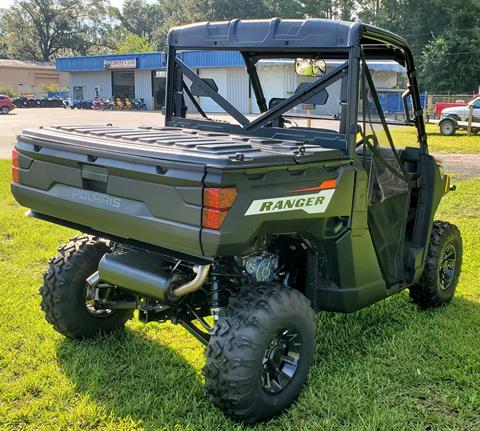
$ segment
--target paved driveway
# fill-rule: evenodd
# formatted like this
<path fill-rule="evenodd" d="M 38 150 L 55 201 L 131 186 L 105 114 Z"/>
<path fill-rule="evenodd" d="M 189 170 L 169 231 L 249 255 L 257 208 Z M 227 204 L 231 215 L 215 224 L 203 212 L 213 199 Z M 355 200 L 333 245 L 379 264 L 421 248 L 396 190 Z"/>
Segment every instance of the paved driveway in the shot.
<path fill-rule="evenodd" d="M 105 124 L 110 123 L 115 126 L 134 127 L 141 125 L 160 126 L 164 125 L 164 117 L 160 112 L 117 111 L 74 110 L 59 108 L 28 108 L 26 109 L 17 109 L 7 115 L 0 115 L 0 158 L 10 158 L 12 146 L 18 133 L 25 128 L 35 128 L 58 124 L 72 125 L 79 124 Z M 442 159 L 448 171 L 455 173 L 462 178 L 480 176 L 480 154 L 439 154 L 438 157 Z M 336 122 L 332 122 L 332 128 L 336 126 Z M 213 117 L 222 118 L 221 114 Z"/>
<path fill-rule="evenodd" d="M 466 154 L 456 153 L 454 154 L 438 154 L 436 157 L 441 160 L 444 164 L 448 173 L 453 174 L 456 179 L 466 179 L 474 177 L 480 177 L 480 154 Z"/>
<path fill-rule="evenodd" d="M 22 109 L 16 109 L 7 115 L 0 115 L 0 158 L 10 158 L 11 154 L 11 147 L 15 141 L 16 135 L 26 128 L 36 128 L 58 124 L 72 125 L 79 124 L 104 124 L 111 123 L 116 126 L 132 127 L 142 125 L 158 126 L 164 124 L 164 116 L 158 112 L 120 111 L 112 111 L 76 110 L 58 108 L 26 108 Z"/>
<path fill-rule="evenodd" d="M 15 141 L 16 135 L 26 128 L 36 128 L 58 124 L 71 125 L 99 124 L 104 125 L 110 123 L 115 126 L 130 127 L 136 127 L 140 125 L 157 126 L 164 126 L 164 116 L 158 112 L 132 111 L 111 111 L 75 110 L 60 108 L 26 108 L 22 109 L 16 109 L 7 115 L 0 115 L 0 158 L 11 158 L 11 147 Z M 339 121 L 323 120 L 321 126 L 316 126 L 337 130 Z M 211 114 L 211 118 L 226 120 L 225 114 Z M 256 117 L 253 115 L 249 115 L 250 120 Z M 299 121 L 300 125 L 304 125 L 305 121 Z"/>

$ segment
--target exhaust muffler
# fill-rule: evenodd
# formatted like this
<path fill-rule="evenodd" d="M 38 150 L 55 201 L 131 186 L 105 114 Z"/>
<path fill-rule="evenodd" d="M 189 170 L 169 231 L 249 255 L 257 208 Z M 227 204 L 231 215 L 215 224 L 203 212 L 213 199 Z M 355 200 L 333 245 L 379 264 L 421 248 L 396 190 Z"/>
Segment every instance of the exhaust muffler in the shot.
<path fill-rule="evenodd" d="M 118 286 L 137 294 L 150 297 L 164 301 L 172 301 L 201 288 L 208 276 L 210 265 L 195 265 L 193 270 L 196 274 L 195 278 L 189 282 L 181 272 L 174 272 L 162 265 L 162 261 L 156 257 L 140 252 L 129 251 L 124 253 L 111 253 L 105 254 L 99 262 L 98 273 L 98 278 L 103 281 L 109 284 Z"/>

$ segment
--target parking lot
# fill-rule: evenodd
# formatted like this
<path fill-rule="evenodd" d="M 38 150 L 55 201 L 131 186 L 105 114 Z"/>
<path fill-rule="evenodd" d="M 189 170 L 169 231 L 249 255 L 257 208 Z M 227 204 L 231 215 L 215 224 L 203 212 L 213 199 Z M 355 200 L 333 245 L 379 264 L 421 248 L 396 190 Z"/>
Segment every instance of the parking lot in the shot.
<path fill-rule="evenodd" d="M 67 125 L 101 125 L 112 124 L 113 126 L 132 127 L 137 127 L 142 125 L 151 126 L 164 126 L 164 116 L 158 111 L 154 112 L 148 111 L 110 111 L 69 109 L 59 108 L 26 108 L 24 109 L 16 109 L 7 115 L 0 115 L 0 159 L 11 158 L 11 147 L 15 141 L 16 135 L 26 128 L 36 128 L 49 126 L 58 124 Z M 321 124 L 317 127 L 325 127 L 334 130 L 338 128 L 338 121 L 332 120 L 321 120 Z M 209 114 L 210 118 L 221 119 L 226 119 L 226 114 Z M 295 120 L 300 125 L 306 126 L 306 120 Z M 253 119 L 256 115 L 247 115 L 248 118 Z M 311 123 L 315 127 L 315 121 Z"/>
<path fill-rule="evenodd" d="M 156 126 L 164 126 L 164 117 L 160 112 L 138 111 L 115 111 L 75 110 L 59 108 L 28 108 L 26 109 L 16 109 L 7 115 L 0 115 L 0 159 L 7 159 L 11 157 L 11 148 L 15 141 L 16 135 L 24 129 L 59 124 L 69 125 L 94 124 L 105 125 L 109 123 L 114 126 L 131 127 L 137 127 L 141 125 Z M 452 146 L 441 150 L 439 155 L 448 170 L 462 178 L 476 177 L 480 175 L 480 156 L 476 150 L 474 155 L 467 151 L 463 154 Z M 431 151 L 436 154 L 438 149 L 436 145 L 437 140 L 443 141 L 450 140 L 462 142 L 457 136 L 451 137 L 440 137 L 436 132 L 429 139 Z M 412 142 L 407 145 L 413 145 L 415 138 L 412 134 Z M 214 118 L 223 118 L 218 113 Z M 477 136 L 468 139 L 478 140 Z M 431 125 L 430 131 L 436 131 Z"/>
<path fill-rule="evenodd" d="M 80 124 L 105 124 L 110 123 L 115 126 L 130 127 L 142 125 L 156 126 L 163 125 L 164 117 L 160 112 L 122 111 L 73 110 L 60 108 L 28 108 L 26 109 L 16 109 L 7 115 L 0 115 L 0 158 L 10 158 L 12 146 L 18 133 L 27 128 L 37 128 L 43 126 L 49 126 L 57 124 L 71 125 Z"/>

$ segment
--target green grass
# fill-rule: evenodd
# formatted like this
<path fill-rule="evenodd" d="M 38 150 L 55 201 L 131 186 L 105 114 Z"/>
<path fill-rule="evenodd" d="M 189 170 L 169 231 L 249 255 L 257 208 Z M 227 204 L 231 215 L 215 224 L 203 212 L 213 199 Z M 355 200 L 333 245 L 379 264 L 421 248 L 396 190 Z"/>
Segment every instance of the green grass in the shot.
<path fill-rule="evenodd" d="M 237 430 L 242 428 L 230 422 L 203 395 L 201 371 L 204 361 L 202 346 L 182 329 L 169 324 L 149 324 L 144 326 L 133 320 L 122 335 L 81 342 L 67 340 L 53 330 L 45 321 L 39 307 L 38 289 L 42 272 L 59 244 L 75 234 L 70 230 L 23 217 L 25 210 L 16 204 L 9 193 L 9 165 L 5 160 L 0 165 L 0 286 L 2 297 L 0 308 L 0 430 L 202 430 Z M 480 180 L 458 183 L 458 191 L 446 196 L 437 217 L 457 223 L 464 238 L 464 265 L 457 296 L 451 305 L 436 311 L 422 312 L 410 303 L 406 292 L 351 315 L 318 314 L 316 361 L 307 386 L 294 406 L 281 417 L 255 429 L 276 430 L 480 430 L 480 342 L 480 293 L 478 288 L 480 229 Z"/>
<path fill-rule="evenodd" d="M 459 131 L 453 136 L 442 136 L 439 132 L 439 126 L 427 124 L 426 128 L 428 135 L 428 142 L 431 153 L 463 153 L 480 154 L 480 135 L 467 136 L 465 131 Z M 395 143 L 397 147 L 412 146 L 416 146 L 416 129 L 412 127 L 398 127 L 390 129 Z"/>

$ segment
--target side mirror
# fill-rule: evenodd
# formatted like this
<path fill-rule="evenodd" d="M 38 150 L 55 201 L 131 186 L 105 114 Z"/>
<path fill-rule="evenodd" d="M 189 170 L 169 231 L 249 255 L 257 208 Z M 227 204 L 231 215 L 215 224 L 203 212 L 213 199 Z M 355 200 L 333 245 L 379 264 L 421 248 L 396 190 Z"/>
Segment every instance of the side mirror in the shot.
<path fill-rule="evenodd" d="M 318 59 L 307 59 L 297 58 L 295 61 L 295 71 L 297 75 L 303 76 L 307 76 L 318 77 L 323 76 L 326 72 L 326 64 L 324 60 Z"/>

